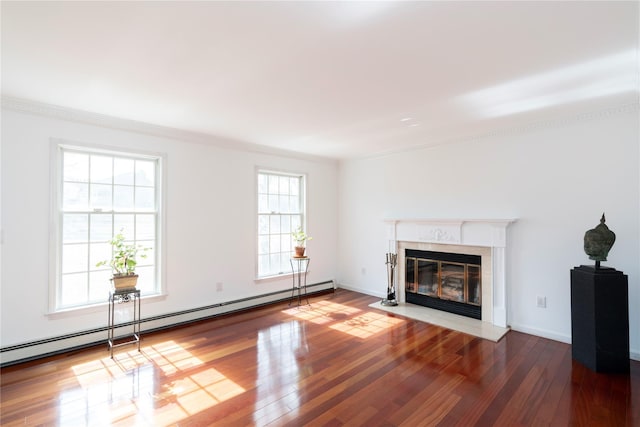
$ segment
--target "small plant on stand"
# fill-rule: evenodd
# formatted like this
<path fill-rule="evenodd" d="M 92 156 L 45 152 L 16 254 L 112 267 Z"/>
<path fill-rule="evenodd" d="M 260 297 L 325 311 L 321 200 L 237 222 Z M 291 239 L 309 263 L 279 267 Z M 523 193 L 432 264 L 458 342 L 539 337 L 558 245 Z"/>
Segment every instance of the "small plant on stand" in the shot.
<path fill-rule="evenodd" d="M 141 258 L 147 258 L 145 253 L 138 254 L 140 251 L 145 252 L 151 248 L 145 248 L 140 245 L 126 244 L 122 229 L 110 242 L 112 249 L 112 259 L 103 261 L 96 264 L 97 268 L 108 264 L 112 269 L 113 275 L 112 281 L 115 289 L 136 288 L 138 275 L 134 272 L 137 264 L 137 255 Z"/>
<path fill-rule="evenodd" d="M 305 242 L 312 239 L 312 237 L 308 235 L 303 231 L 301 225 L 291 234 L 295 244 L 295 256 L 293 257 L 299 258 L 303 258 L 305 255 Z"/>

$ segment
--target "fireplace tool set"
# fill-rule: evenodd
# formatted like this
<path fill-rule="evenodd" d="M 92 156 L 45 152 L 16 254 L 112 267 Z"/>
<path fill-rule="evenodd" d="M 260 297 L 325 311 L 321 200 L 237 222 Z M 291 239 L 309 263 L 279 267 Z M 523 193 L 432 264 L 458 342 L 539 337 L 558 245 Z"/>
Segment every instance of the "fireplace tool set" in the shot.
<path fill-rule="evenodd" d="M 387 293 L 387 298 L 381 301 L 381 305 L 386 306 L 397 306 L 398 304 L 396 299 L 395 288 L 395 271 L 397 264 L 397 254 L 393 253 L 386 253 L 387 278 L 388 282 Z"/>

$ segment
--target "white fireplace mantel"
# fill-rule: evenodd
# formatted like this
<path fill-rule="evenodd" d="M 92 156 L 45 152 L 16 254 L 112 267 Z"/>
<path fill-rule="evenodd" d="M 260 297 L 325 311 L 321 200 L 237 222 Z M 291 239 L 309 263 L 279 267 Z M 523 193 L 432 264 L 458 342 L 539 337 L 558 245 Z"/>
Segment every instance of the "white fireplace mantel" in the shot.
<path fill-rule="evenodd" d="M 404 278 L 403 273 L 404 249 L 411 248 L 432 250 L 434 246 L 444 245 L 448 248 L 465 247 L 490 248 L 490 272 L 488 276 L 483 276 L 483 299 L 482 320 L 503 328 L 507 327 L 506 261 L 505 256 L 507 244 L 507 228 L 516 219 L 385 219 L 390 252 L 398 253 L 400 272 L 398 276 L 400 282 L 397 291 L 399 302 L 404 302 Z"/>

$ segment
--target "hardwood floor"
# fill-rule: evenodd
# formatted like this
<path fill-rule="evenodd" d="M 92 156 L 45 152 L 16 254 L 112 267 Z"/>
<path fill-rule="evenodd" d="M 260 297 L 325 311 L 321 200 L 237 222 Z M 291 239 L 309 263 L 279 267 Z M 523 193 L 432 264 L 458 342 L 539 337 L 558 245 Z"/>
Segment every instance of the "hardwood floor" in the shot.
<path fill-rule="evenodd" d="M 286 303 L 144 336 L 140 354 L 134 346 L 117 348 L 112 361 L 105 346 L 1 369 L 0 422 L 3 426 L 32 425 L 80 426 L 85 425 L 204 426 L 208 425 L 339 426 L 343 425 L 384 426 L 640 426 L 640 363 L 632 361 L 630 375 L 599 375 L 572 361 L 570 345 L 512 331 L 497 343 L 368 308 L 377 298 L 339 289 L 336 293 L 313 298 L 310 306 L 289 308 Z"/>

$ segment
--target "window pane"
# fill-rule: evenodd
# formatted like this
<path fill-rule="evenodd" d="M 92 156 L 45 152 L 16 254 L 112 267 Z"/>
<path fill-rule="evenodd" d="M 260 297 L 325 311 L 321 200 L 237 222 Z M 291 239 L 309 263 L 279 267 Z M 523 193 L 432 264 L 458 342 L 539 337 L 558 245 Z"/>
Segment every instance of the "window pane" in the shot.
<path fill-rule="evenodd" d="M 280 272 L 284 273 L 292 271 L 291 265 L 290 262 L 290 258 L 287 254 L 283 254 L 281 255 L 281 259 Z"/>
<path fill-rule="evenodd" d="M 88 233 L 88 214 L 63 214 L 63 222 L 62 239 L 63 243 L 74 243 L 87 241 Z"/>
<path fill-rule="evenodd" d="M 268 187 L 268 176 L 263 174 L 259 174 L 258 177 L 258 192 L 259 194 L 263 194 L 267 193 Z"/>
<path fill-rule="evenodd" d="M 63 210 L 84 210 L 88 208 L 88 190 L 89 192 L 88 184 L 72 183 L 67 182 L 63 184 Z"/>
<path fill-rule="evenodd" d="M 126 240 L 133 240 L 134 236 L 134 214 L 115 214 L 114 217 L 114 234 L 121 233 L 121 231 L 124 235 Z"/>
<path fill-rule="evenodd" d="M 280 253 L 272 253 L 270 256 L 270 268 L 271 274 L 277 274 L 281 272 L 280 267 L 281 261 L 280 263 L 281 258 Z"/>
<path fill-rule="evenodd" d="M 139 267 L 146 266 L 150 266 L 155 264 L 155 245 L 153 241 L 138 241 L 137 243 L 145 250 L 141 250 L 138 252 L 137 265 Z"/>
<path fill-rule="evenodd" d="M 112 239 L 113 235 L 112 228 L 112 214 L 91 214 L 90 219 L 90 231 L 89 240 L 93 242 L 106 242 Z"/>
<path fill-rule="evenodd" d="M 292 195 L 299 195 L 300 185 L 300 179 L 298 178 L 290 178 L 290 189 L 289 193 Z"/>
<path fill-rule="evenodd" d="M 290 212 L 293 213 L 301 213 L 300 198 L 297 196 L 292 196 L 290 199 Z"/>
<path fill-rule="evenodd" d="M 154 290 L 155 276 L 155 271 L 153 267 L 139 267 L 135 270 L 138 275 L 137 288 L 142 292 L 150 292 Z"/>
<path fill-rule="evenodd" d="M 271 253 L 280 252 L 280 239 L 279 235 L 271 235 L 270 238 L 269 250 Z"/>
<path fill-rule="evenodd" d="M 98 209 L 111 210 L 112 206 L 112 186 L 104 184 L 90 184 L 91 193 L 90 200 L 91 209 Z"/>
<path fill-rule="evenodd" d="M 135 187 L 135 208 L 138 210 L 153 210 L 155 207 L 155 191 L 153 188 L 149 188 Z"/>
<path fill-rule="evenodd" d="M 71 306 L 83 304 L 87 301 L 88 291 L 87 281 L 88 277 L 87 273 L 81 273 L 77 274 L 62 275 L 60 294 L 61 306 Z"/>
<path fill-rule="evenodd" d="M 258 211 L 261 213 L 266 213 L 270 212 L 268 204 L 268 196 L 266 195 L 260 195 L 258 198 Z"/>
<path fill-rule="evenodd" d="M 89 281 L 90 285 L 89 290 L 89 301 L 95 303 L 101 302 L 105 302 L 108 297 L 108 293 L 111 287 L 111 280 L 112 275 L 110 269 L 105 271 L 97 271 L 89 273 Z"/>
<path fill-rule="evenodd" d="M 155 162 L 151 161 L 146 161 L 136 160 L 135 163 L 136 167 L 135 184 L 137 186 L 153 186 L 155 182 Z"/>
<path fill-rule="evenodd" d="M 261 235 L 268 234 L 269 232 L 269 216 L 265 215 L 259 215 L 258 224 L 258 233 Z"/>
<path fill-rule="evenodd" d="M 90 179 L 92 183 L 99 183 L 112 184 L 112 176 L 113 168 L 112 157 L 109 157 L 97 155 L 92 155 L 90 161 Z"/>
<path fill-rule="evenodd" d="M 279 205 L 279 197 L 276 195 L 269 195 L 268 197 L 269 199 L 268 204 L 269 202 L 268 211 L 271 212 L 280 212 Z"/>
<path fill-rule="evenodd" d="M 155 215 L 142 215 L 138 214 L 136 217 L 136 235 L 135 237 L 137 241 L 144 240 L 151 240 L 155 238 Z"/>
<path fill-rule="evenodd" d="M 116 185 L 114 188 L 114 209 L 123 210 L 134 210 L 134 188 L 130 186 L 126 186 Z"/>
<path fill-rule="evenodd" d="M 273 234 L 280 233 L 280 216 L 278 215 L 273 215 L 271 216 L 270 217 L 270 234 Z"/>
<path fill-rule="evenodd" d="M 88 266 L 88 244 L 64 244 L 62 250 L 62 274 L 86 271 Z"/>
<path fill-rule="evenodd" d="M 280 212 L 283 213 L 288 213 L 290 212 L 289 201 L 289 196 L 284 195 L 286 196 L 280 196 L 279 198 Z"/>
<path fill-rule="evenodd" d="M 284 252 L 289 252 L 293 249 L 291 249 L 292 245 L 292 240 L 290 234 L 282 234 L 280 235 L 281 241 L 281 251 Z"/>
<path fill-rule="evenodd" d="M 301 217 L 298 215 L 292 215 L 291 218 L 291 230 L 295 230 L 299 227 L 301 226 Z"/>
<path fill-rule="evenodd" d="M 269 178 L 269 184 L 268 193 L 271 194 L 276 194 L 278 193 L 279 185 L 279 176 L 270 175 Z"/>
<path fill-rule="evenodd" d="M 288 195 L 289 193 L 290 182 L 290 178 L 288 177 L 281 176 L 280 178 L 279 176 L 279 194 L 284 195 Z"/>
<path fill-rule="evenodd" d="M 107 262 L 111 259 L 112 251 L 111 245 L 108 243 L 92 243 L 89 247 L 89 271 L 101 270 L 100 271 L 106 270 L 111 275 L 111 268 L 108 264 L 100 267 L 96 267 L 96 264 L 103 261 L 107 261 Z"/>
<path fill-rule="evenodd" d="M 291 231 L 291 220 L 289 215 L 283 215 L 279 218 L 281 218 L 281 223 L 280 232 L 283 233 L 290 233 Z"/>
<path fill-rule="evenodd" d="M 134 160 L 130 159 L 114 158 L 114 184 L 127 185 L 134 185 Z"/>
<path fill-rule="evenodd" d="M 268 254 L 269 252 L 269 243 L 270 239 L 269 236 L 259 236 L 259 242 L 258 246 L 259 254 Z"/>
<path fill-rule="evenodd" d="M 85 182 L 89 182 L 89 156 L 85 154 L 66 152 L 63 157 L 63 181 Z"/>

